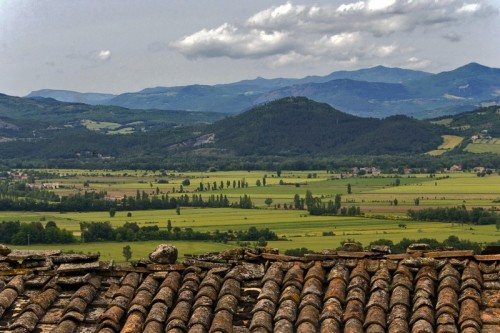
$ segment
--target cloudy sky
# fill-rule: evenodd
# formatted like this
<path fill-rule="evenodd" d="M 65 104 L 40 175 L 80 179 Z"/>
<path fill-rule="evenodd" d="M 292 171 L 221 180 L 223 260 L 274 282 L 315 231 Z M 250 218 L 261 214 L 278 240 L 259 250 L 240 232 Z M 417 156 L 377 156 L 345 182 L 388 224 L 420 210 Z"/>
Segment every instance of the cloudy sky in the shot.
<path fill-rule="evenodd" d="M 493 67 L 500 67 L 500 0 L 320 0 L 316 1 L 232 0 L 150 0 L 146 1 L 112 0 L 0 0 L 0 93 L 22 96 L 34 90 L 49 88 L 93 92 L 117 93 L 137 91 L 148 87 L 224 83 L 253 78 L 298 77 L 309 75 L 325 75 L 333 71 L 357 69 L 381 65 L 437 72 L 456 68 L 470 62 L 476 62 Z"/>

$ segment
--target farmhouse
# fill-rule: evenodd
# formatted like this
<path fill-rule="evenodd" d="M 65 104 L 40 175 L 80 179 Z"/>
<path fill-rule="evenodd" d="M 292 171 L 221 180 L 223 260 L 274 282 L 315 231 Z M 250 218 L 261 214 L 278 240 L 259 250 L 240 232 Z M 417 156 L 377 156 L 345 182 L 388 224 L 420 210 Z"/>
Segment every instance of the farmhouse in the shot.
<path fill-rule="evenodd" d="M 0 261 L 0 332 L 7 332 L 219 332 L 451 332 L 500 332 L 500 254 L 475 255 L 470 251 L 434 251 L 422 244 L 408 248 L 407 254 L 390 254 L 379 248 L 369 251 L 347 246 L 341 251 L 325 251 L 300 257 L 283 256 L 263 248 L 258 251 L 239 249 L 201 256 L 186 256 L 180 263 L 170 256 L 166 262 L 153 255 L 132 265 L 117 265 L 112 262 L 100 262 L 97 255 L 64 254 L 59 251 L 26 251 L 2 249 Z"/>

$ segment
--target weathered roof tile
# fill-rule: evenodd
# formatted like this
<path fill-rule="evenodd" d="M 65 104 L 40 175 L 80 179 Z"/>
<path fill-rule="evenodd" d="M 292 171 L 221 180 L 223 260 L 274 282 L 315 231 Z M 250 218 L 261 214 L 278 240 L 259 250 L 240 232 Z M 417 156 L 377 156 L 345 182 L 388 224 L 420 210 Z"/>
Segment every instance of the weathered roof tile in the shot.
<path fill-rule="evenodd" d="M 295 321 L 297 317 L 297 303 L 291 300 L 286 300 L 282 302 L 281 303 L 274 317 L 274 321 L 276 322 L 285 319 L 290 322 L 295 322 Z"/>
<path fill-rule="evenodd" d="M 438 332 L 443 333 L 466 332 L 495 332 L 499 330 L 500 302 L 500 263 L 489 257 L 455 256 L 449 251 L 444 255 L 422 252 L 403 256 L 364 252 L 342 257 L 334 251 L 304 258 L 288 258 L 286 262 L 278 255 L 247 254 L 224 264 L 210 262 L 211 258 L 223 258 L 216 255 L 192 258 L 191 265 L 142 265 L 136 266 L 99 264 L 99 268 L 84 272 L 58 272 L 59 262 L 26 270 L 10 270 L 0 277 L 0 326 L 0 331 L 32 333 L 39 331 L 82 333 L 89 331 L 108 333 L 127 332 L 217 333 L 362 332 Z M 76 257 L 71 257 L 60 264 L 70 263 L 76 266 L 83 262 Z M 33 264 L 50 263 L 51 259 L 35 258 Z"/>

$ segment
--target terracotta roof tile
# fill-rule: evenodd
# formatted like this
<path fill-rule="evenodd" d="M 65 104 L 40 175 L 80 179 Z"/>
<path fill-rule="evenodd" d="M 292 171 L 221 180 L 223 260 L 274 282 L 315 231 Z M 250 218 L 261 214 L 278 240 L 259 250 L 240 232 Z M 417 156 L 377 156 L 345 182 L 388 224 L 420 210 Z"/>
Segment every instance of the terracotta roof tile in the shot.
<path fill-rule="evenodd" d="M 297 288 L 302 289 L 302 285 L 304 280 L 304 274 L 303 270 L 300 266 L 299 264 L 295 264 L 289 269 L 285 275 L 283 282 L 283 286 L 286 287 L 292 285 L 296 286 Z"/>
<path fill-rule="evenodd" d="M 258 311 L 253 314 L 252 320 L 249 327 L 251 331 L 253 331 L 258 328 L 263 328 L 267 331 L 271 333 L 273 329 L 273 325 L 272 314 L 266 311 Z"/>
<path fill-rule="evenodd" d="M 188 327 L 192 327 L 194 325 L 202 325 L 205 330 L 209 330 L 211 321 L 213 315 L 210 307 L 202 306 L 200 306 L 195 309 L 188 323 Z"/>
<path fill-rule="evenodd" d="M 387 332 L 390 333 L 407 333 L 409 332 L 409 328 L 408 323 L 406 320 L 399 318 L 396 319 L 389 323 L 389 326 Z"/>
<path fill-rule="evenodd" d="M 342 279 L 346 284 L 349 279 L 349 270 L 343 264 L 337 263 L 330 271 L 328 275 L 327 280 L 330 281 L 334 279 Z"/>
<path fill-rule="evenodd" d="M 366 308 L 368 309 L 374 306 L 380 307 L 384 312 L 384 313 L 388 311 L 389 307 L 389 295 L 387 291 L 382 289 L 377 289 L 371 293 L 370 298 L 367 304 L 366 303 Z"/>
<path fill-rule="evenodd" d="M 411 333 L 429 333 L 434 332 L 434 330 L 432 324 L 428 321 L 424 319 L 418 319 L 420 320 L 416 320 L 412 325 Z"/>
<path fill-rule="evenodd" d="M 294 331 L 293 324 L 289 321 L 285 319 L 280 319 L 282 320 L 277 321 L 274 327 L 273 333 L 289 333 Z"/>
<path fill-rule="evenodd" d="M 350 302 L 354 300 L 356 300 L 360 302 L 360 303 L 364 305 L 366 302 L 366 292 L 362 289 L 358 287 L 357 287 L 350 289 L 347 294 L 346 301 L 346 302 Z"/>
<path fill-rule="evenodd" d="M 222 296 L 218 301 L 215 310 L 215 311 L 219 311 L 224 310 L 229 312 L 234 315 L 235 315 L 237 310 L 238 300 L 235 296 L 229 294 Z"/>
<path fill-rule="evenodd" d="M 323 306 L 322 303 L 321 298 L 319 295 L 313 294 L 305 294 L 301 299 L 299 306 L 299 310 L 300 312 L 302 308 L 306 306 L 312 306 L 318 309 L 319 310 L 321 310 Z"/>
<path fill-rule="evenodd" d="M 344 333 L 356 333 L 363 332 L 363 326 L 361 321 L 357 318 L 352 318 L 348 320 L 347 320 L 344 327 Z"/>
<path fill-rule="evenodd" d="M 300 258 L 293 258 L 274 254 L 264 255 L 255 252 L 226 258 L 222 255 L 191 257 L 185 263 L 193 265 L 150 265 L 141 263 L 137 266 L 100 264 L 91 270 L 57 271 L 64 264 L 71 264 L 81 269 L 94 258 L 74 257 L 61 258 L 44 267 L 40 266 L 51 262 L 50 258 L 25 257 L 25 267 L 32 268 L 19 270 L 0 271 L 0 332 L 43 332 L 52 331 L 60 333 L 117 332 L 242 333 L 253 332 L 393 332 L 500 332 L 500 267 L 499 260 L 484 256 L 476 257 L 463 253 L 449 251 L 442 255 L 419 251 L 399 256 L 367 252 L 336 253 L 332 251 Z M 225 260 L 222 265 L 216 260 Z"/>
<path fill-rule="evenodd" d="M 320 333 L 340 333 L 341 331 L 341 327 L 338 321 L 334 319 L 328 318 L 321 322 L 320 331 Z"/>
<path fill-rule="evenodd" d="M 252 311 L 254 313 L 262 311 L 264 311 L 268 313 L 272 316 L 274 316 L 276 310 L 276 306 L 275 303 L 268 299 L 263 298 L 258 301 L 255 305 Z"/>
<path fill-rule="evenodd" d="M 303 323 L 307 322 L 315 326 L 316 326 L 319 321 L 319 317 L 320 313 L 317 307 L 310 305 L 305 305 L 300 311 L 297 319 L 296 324 L 297 327 Z"/>
<path fill-rule="evenodd" d="M 306 280 L 303 286 L 302 293 L 302 295 L 310 294 L 314 294 L 320 296 L 324 295 L 323 294 L 323 282 L 315 278 L 311 278 Z"/>
<path fill-rule="evenodd" d="M 284 276 L 284 274 L 281 263 L 277 262 L 273 262 L 267 270 L 262 279 L 262 283 L 264 284 L 268 281 L 271 280 L 278 284 L 281 284 Z"/>
<path fill-rule="evenodd" d="M 438 309 L 444 306 L 447 306 L 452 308 L 458 312 L 459 310 L 458 297 L 455 291 L 451 288 L 447 287 L 448 288 L 444 288 L 439 292 L 436 307 Z"/>
<path fill-rule="evenodd" d="M 349 321 L 351 319 L 356 319 L 360 321 L 364 321 L 364 304 L 358 300 L 353 299 L 353 300 L 348 301 L 344 314 L 343 318 L 345 322 Z"/>
<path fill-rule="evenodd" d="M 390 300 L 390 304 L 389 305 L 392 309 L 395 305 L 399 304 L 403 305 L 407 307 L 410 307 L 410 292 L 406 287 L 400 286 L 398 286 L 393 289 Z"/>
<path fill-rule="evenodd" d="M 367 311 L 366 317 L 364 323 L 364 327 L 366 328 L 373 324 L 377 324 L 385 329 L 386 327 L 386 311 L 382 308 L 378 306 L 371 306 Z"/>
<path fill-rule="evenodd" d="M 167 314 L 169 309 L 167 305 L 165 303 L 161 302 L 157 302 L 152 305 L 152 306 L 145 321 L 146 325 L 147 324 L 153 321 L 154 321 L 163 325 L 165 321 L 167 318 Z"/>
<path fill-rule="evenodd" d="M 327 289 L 325 293 L 324 300 L 326 301 L 331 298 L 333 298 L 337 299 L 340 303 L 344 304 L 345 303 L 346 293 L 346 283 L 343 279 L 339 278 L 333 278 L 329 283 Z"/>
<path fill-rule="evenodd" d="M 296 321 L 298 308 L 296 303 L 291 300 L 286 300 L 282 302 L 281 303 L 274 317 L 274 321 L 276 322 L 285 319 L 290 322 L 292 323 Z"/>
<path fill-rule="evenodd" d="M 453 276 L 447 276 L 442 279 L 441 280 L 438 287 L 438 292 L 442 290 L 440 289 L 446 288 L 450 288 L 454 290 L 454 291 L 458 291 L 460 290 L 460 286 L 459 279 Z"/>
<path fill-rule="evenodd" d="M 285 300 L 291 300 L 298 304 L 300 300 L 300 294 L 301 292 L 299 288 L 295 285 L 290 285 L 285 287 L 281 295 L 279 302 L 281 303 Z"/>

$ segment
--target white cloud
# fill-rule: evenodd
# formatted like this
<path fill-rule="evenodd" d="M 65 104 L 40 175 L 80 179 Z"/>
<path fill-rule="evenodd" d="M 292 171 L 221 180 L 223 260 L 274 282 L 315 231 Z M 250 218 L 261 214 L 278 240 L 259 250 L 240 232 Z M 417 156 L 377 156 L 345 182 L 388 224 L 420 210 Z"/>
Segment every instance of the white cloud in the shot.
<path fill-rule="evenodd" d="M 497 9 L 486 2 L 464 4 L 462 0 L 367 0 L 341 4 L 337 6 L 297 5 L 290 2 L 282 5 L 269 8 L 256 13 L 243 22 L 231 24 L 225 23 L 215 28 L 201 30 L 176 41 L 170 45 L 185 56 L 193 58 L 202 57 L 257 58 L 268 57 L 272 64 L 278 66 L 300 61 L 316 60 L 320 57 L 342 61 L 349 61 L 400 56 L 408 52 L 407 48 L 401 47 L 399 41 L 412 37 L 413 31 L 424 30 L 430 35 L 439 36 L 440 30 L 469 22 L 491 14 L 497 14 Z M 456 42 L 460 40 L 459 35 L 445 34 L 443 38 Z M 426 60 L 408 61 L 411 66 L 421 66 Z"/>
<path fill-rule="evenodd" d="M 293 40 L 288 37 L 286 32 L 276 31 L 267 31 L 255 29 L 242 30 L 225 22 L 224 24 L 214 29 L 205 29 L 186 37 L 185 37 L 171 45 L 176 48 L 188 57 L 196 57 L 200 56 L 207 57 L 214 57 L 225 56 L 233 58 L 256 57 L 283 53 L 283 51 L 289 48 L 294 44 Z"/>
<path fill-rule="evenodd" d="M 106 61 L 110 59 L 111 57 L 111 51 L 109 50 L 102 50 L 98 52 L 94 54 L 94 56 L 96 60 L 102 61 Z"/>

